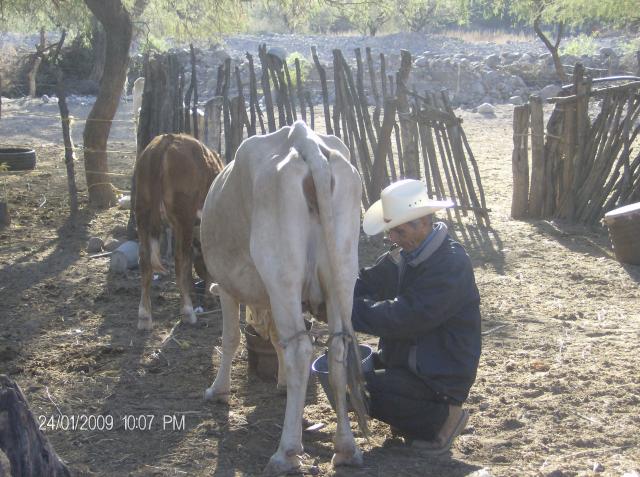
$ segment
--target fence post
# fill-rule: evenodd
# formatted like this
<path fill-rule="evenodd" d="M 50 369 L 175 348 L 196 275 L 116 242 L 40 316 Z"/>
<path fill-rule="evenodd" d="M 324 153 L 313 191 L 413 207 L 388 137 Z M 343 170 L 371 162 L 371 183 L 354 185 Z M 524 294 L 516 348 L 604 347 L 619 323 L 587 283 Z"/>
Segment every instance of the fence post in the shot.
<path fill-rule="evenodd" d="M 411 68 L 411 54 L 406 50 L 401 50 L 401 65 L 396 77 L 398 108 L 398 115 L 400 119 L 403 154 L 405 178 L 419 179 L 418 158 L 418 152 L 415 138 L 417 137 L 417 126 L 412 114 L 407 95 L 408 89 L 407 85 Z"/>
<path fill-rule="evenodd" d="M 529 216 L 533 218 L 542 218 L 545 195 L 545 167 L 544 134 L 544 117 L 541 98 L 537 95 L 531 95 L 530 100 L 532 158 L 531 181 L 529 200 Z"/>
<path fill-rule="evenodd" d="M 521 219 L 527 216 L 529 188 L 528 142 L 529 119 L 530 113 L 528 104 L 519 106 L 515 106 L 513 116 L 513 145 L 512 162 L 513 188 L 511 210 L 511 217 L 515 219 Z"/>
<path fill-rule="evenodd" d="M 222 130 L 221 125 L 221 116 L 223 104 L 223 100 L 222 96 L 215 96 L 206 102 L 205 107 L 205 119 L 204 142 L 209 148 L 221 154 L 221 134 Z"/>

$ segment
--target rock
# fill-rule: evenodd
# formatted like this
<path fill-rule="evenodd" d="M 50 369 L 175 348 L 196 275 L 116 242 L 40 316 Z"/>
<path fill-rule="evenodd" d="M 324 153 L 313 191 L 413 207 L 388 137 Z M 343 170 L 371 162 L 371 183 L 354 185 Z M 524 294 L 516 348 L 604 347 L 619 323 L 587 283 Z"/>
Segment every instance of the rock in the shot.
<path fill-rule="evenodd" d="M 550 472 L 546 474 L 544 474 L 544 477 L 564 477 L 565 475 L 562 471 L 558 469 Z"/>
<path fill-rule="evenodd" d="M 102 248 L 106 251 L 111 252 L 112 252 L 118 248 L 123 242 L 124 241 L 113 239 L 108 239 L 104 244 Z"/>
<path fill-rule="evenodd" d="M 470 84 L 470 92 L 474 95 L 480 96 L 485 94 L 486 92 L 484 85 L 479 81 L 477 81 Z"/>
<path fill-rule="evenodd" d="M 413 64 L 414 67 L 422 68 L 423 67 L 428 67 L 429 64 L 428 59 L 423 56 L 418 56 L 415 60 Z"/>
<path fill-rule="evenodd" d="M 520 105 L 524 104 L 524 101 L 522 97 L 520 96 L 512 96 L 509 98 L 509 102 L 514 105 Z"/>
<path fill-rule="evenodd" d="M 562 90 L 562 89 L 559 85 L 550 84 L 541 89 L 539 94 L 541 98 L 543 101 L 549 98 L 558 96 Z"/>
<path fill-rule="evenodd" d="M 531 54 L 527 53 L 525 53 L 520 57 L 518 61 L 521 63 L 530 64 L 534 63 L 535 61 Z"/>
<path fill-rule="evenodd" d="M 606 58 L 611 57 L 615 57 L 617 56 L 613 48 L 607 47 L 602 47 L 604 48 L 600 48 L 599 53 L 601 57 Z"/>
<path fill-rule="evenodd" d="M 490 469 L 486 468 L 482 468 L 468 475 L 468 477 L 493 477 L 493 474 L 492 474 Z"/>
<path fill-rule="evenodd" d="M 600 473 L 604 471 L 605 469 L 605 467 L 600 463 L 594 463 L 593 468 L 594 469 L 592 469 L 594 473 Z"/>
<path fill-rule="evenodd" d="M 495 107 L 491 104 L 486 102 L 477 107 L 477 111 L 478 113 L 487 115 L 491 115 L 495 114 Z"/>
<path fill-rule="evenodd" d="M 90 253 L 97 253 L 102 251 L 104 243 L 102 239 L 98 237 L 91 237 L 88 242 L 87 248 L 87 252 Z"/>
<path fill-rule="evenodd" d="M 118 205 L 120 209 L 124 209 L 126 210 L 130 209 L 131 205 L 131 199 L 130 195 L 122 195 L 118 200 Z"/>
<path fill-rule="evenodd" d="M 488 56 L 487 56 L 484 61 L 486 66 L 490 68 L 494 69 L 499 65 L 501 61 L 499 56 L 496 54 L 492 54 Z"/>

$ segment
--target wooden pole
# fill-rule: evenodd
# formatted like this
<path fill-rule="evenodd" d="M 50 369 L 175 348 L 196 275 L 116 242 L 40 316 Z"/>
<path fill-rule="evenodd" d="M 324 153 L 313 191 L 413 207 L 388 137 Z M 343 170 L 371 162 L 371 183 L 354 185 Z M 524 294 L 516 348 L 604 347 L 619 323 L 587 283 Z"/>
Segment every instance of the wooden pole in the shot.
<path fill-rule="evenodd" d="M 528 209 L 529 183 L 528 146 L 528 141 L 529 119 L 530 115 L 529 104 L 515 106 L 513 116 L 513 142 L 512 165 L 513 185 L 511 211 L 511 217 L 515 219 L 522 219 L 527 217 Z"/>
<path fill-rule="evenodd" d="M 315 131 L 315 122 L 314 107 L 312 102 L 311 95 L 309 91 L 306 91 L 305 98 L 306 98 L 308 109 L 309 107 L 310 117 L 311 129 Z"/>
<path fill-rule="evenodd" d="M 381 125 L 380 126 L 381 105 L 380 96 L 378 92 L 378 88 L 376 84 L 376 80 L 374 67 L 373 60 L 370 47 L 366 47 L 365 51 L 367 59 L 367 64 L 369 75 L 371 90 L 375 103 L 375 107 L 373 115 L 373 122 L 376 129 L 376 134 L 380 135 L 380 131 Z"/>
<path fill-rule="evenodd" d="M 320 63 L 317 55 L 316 46 L 312 46 L 311 49 L 314 63 L 318 71 L 319 76 L 321 85 L 323 102 L 325 125 L 327 134 L 334 134 L 331 124 L 331 115 L 329 106 L 328 93 L 327 83 L 326 78 L 326 72 L 324 68 Z"/>
<path fill-rule="evenodd" d="M 383 100 L 389 95 L 387 91 L 387 85 L 386 80 L 387 82 L 386 67 L 386 62 L 385 57 L 383 53 L 380 53 L 379 58 L 380 56 L 381 80 L 381 88 Z"/>
<path fill-rule="evenodd" d="M 63 135 L 63 140 L 65 147 L 65 163 L 67 174 L 67 179 L 69 198 L 70 214 L 72 218 L 76 217 L 78 210 L 78 203 L 77 188 L 75 180 L 75 173 L 74 164 L 75 160 L 74 153 L 74 147 L 71 135 L 71 124 L 69 116 L 69 111 L 66 100 L 66 94 L 64 86 L 64 81 L 62 71 L 59 67 L 55 67 L 57 83 L 56 88 L 58 99 L 58 103 L 61 119 L 61 123 Z"/>
<path fill-rule="evenodd" d="M 265 134 L 264 124 L 263 122 L 262 115 L 257 97 L 257 87 L 253 59 L 253 57 L 250 53 L 246 52 L 246 56 L 249 66 L 249 80 L 250 102 L 250 119 L 248 136 L 252 136 L 256 134 L 256 116 L 260 117 L 259 118 L 262 134 Z"/>
<path fill-rule="evenodd" d="M 384 113 L 383 122 L 380 131 L 374 157 L 374 161 L 372 169 L 372 180 L 371 193 L 369 198 L 371 203 L 377 201 L 380 197 L 381 190 L 389 184 L 389 179 L 387 174 L 385 161 L 391 148 L 390 136 L 394 126 L 397 103 L 394 98 L 387 98 L 384 103 Z"/>
<path fill-rule="evenodd" d="M 415 141 L 417 134 L 417 126 L 416 121 L 412 114 L 407 95 L 408 91 L 407 86 L 412 64 L 411 55 L 407 50 L 401 50 L 401 65 L 397 75 L 397 87 L 398 113 L 400 120 L 405 177 L 419 179 L 418 156 L 417 145 Z"/>
<path fill-rule="evenodd" d="M 545 193 L 545 168 L 544 145 L 544 118 L 541 98 L 537 95 L 531 95 L 530 101 L 532 157 L 531 181 L 529 201 L 529 216 L 533 218 L 542 218 L 543 212 Z"/>
<path fill-rule="evenodd" d="M 241 96 L 234 96 L 230 102 L 230 131 L 227 133 L 230 137 L 230 148 L 227 152 L 228 162 L 232 160 L 238 147 L 242 141 L 244 124 L 244 101 Z"/>
<path fill-rule="evenodd" d="M 298 96 L 298 101 L 300 105 L 300 110 L 302 119 L 306 124 L 307 118 L 305 104 L 305 98 L 302 85 L 302 79 L 301 68 L 299 58 L 295 58 L 296 83 L 297 94 Z"/>
<path fill-rule="evenodd" d="M 223 119 L 224 131 L 223 133 L 225 141 L 224 140 L 225 146 L 225 163 L 229 163 L 233 158 L 235 151 L 233 147 L 233 134 L 231 124 L 231 106 L 229 97 L 231 84 L 231 59 L 227 58 L 225 61 L 224 81 L 222 97 L 223 95 Z"/>
<path fill-rule="evenodd" d="M 269 62 L 266 53 L 266 44 L 262 44 L 259 48 L 259 56 L 262 71 L 261 82 L 265 100 L 265 106 L 267 117 L 268 128 L 270 133 L 276 131 L 275 119 L 273 107 L 269 74 Z"/>
<path fill-rule="evenodd" d="M 344 123 L 344 115 L 342 112 L 343 104 L 344 100 L 343 100 L 340 86 L 340 71 L 342 66 L 336 53 L 337 50 L 333 50 L 333 64 L 334 82 L 335 98 L 333 110 L 333 124 L 336 137 L 342 137 L 341 132 L 341 116 Z M 345 138 L 347 137 L 345 130 Z M 344 124 L 342 128 L 344 131 Z"/>
<path fill-rule="evenodd" d="M 297 121 L 297 116 L 294 90 L 288 66 L 286 62 L 287 61 L 283 61 L 284 76 L 285 76 L 287 88 L 287 100 L 290 105 L 290 109 L 293 121 Z M 302 109 L 304 107 L 302 101 L 300 105 Z"/>
<path fill-rule="evenodd" d="M 220 96 L 216 96 L 208 100 L 205 106 L 205 120 L 204 143 L 211 149 L 221 154 L 221 135 L 222 131 L 221 118 L 221 114 L 223 106 L 223 98 Z"/>
<path fill-rule="evenodd" d="M 192 43 L 190 45 L 191 67 L 191 82 L 193 90 L 193 102 L 192 113 L 193 135 L 196 139 L 200 139 L 202 133 L 199 131 L 198 116 L 198 89 L 197 84 L 196 61 L 195 50 Z"/>

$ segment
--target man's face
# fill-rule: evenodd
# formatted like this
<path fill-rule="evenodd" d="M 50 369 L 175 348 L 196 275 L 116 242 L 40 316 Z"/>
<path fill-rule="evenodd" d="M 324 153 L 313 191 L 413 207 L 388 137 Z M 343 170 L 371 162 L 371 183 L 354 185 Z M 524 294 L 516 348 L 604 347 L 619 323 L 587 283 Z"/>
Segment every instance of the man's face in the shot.
<path fill-rule="evenodd" d="M 396 244 L 402 248 L 405 252 L 411 252 L 417 248 L 432 230 L 431 221 L 429 217 L 425 217 L 420 219 L 397 226 L 391 229 L 386 233 L 391 242 Z"/>

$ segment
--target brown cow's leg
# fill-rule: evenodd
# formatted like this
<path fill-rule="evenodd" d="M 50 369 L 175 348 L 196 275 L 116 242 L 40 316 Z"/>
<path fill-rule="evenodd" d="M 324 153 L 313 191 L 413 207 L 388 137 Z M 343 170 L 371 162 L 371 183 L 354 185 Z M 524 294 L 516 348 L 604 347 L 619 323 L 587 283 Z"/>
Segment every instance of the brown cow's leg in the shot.
<path fill-rule="evenodd" d="M 193 305 L 190 294 L 192 290 L 192 244 L 193 224 L 195 220 L 195 216 L 191 218 L 190 214 L 185 214 L 180 217 L 178 226 L 174 228 L 174 233 L 176 240 L 176 253 L 175 257 L 176 273 L 176 281 L 180 291 L 182 304 L 181 311 L 183 321 L 192 324 L 197 323 L 197 318 L 193 309 Z"/>
<path fill-rule="evenodd" d="M 143 228 L 139 226 L 138 231 L 140 241 L 139 244 L 139 264 L 141 275 L 141 296 L 138 313 L 138 329 L 143 330 L 148 330 L 152 329 L 152 319 L 150 293 L 151 282 L 153 270 L 151 264 L 150 238 L 148 232 Z"/>

